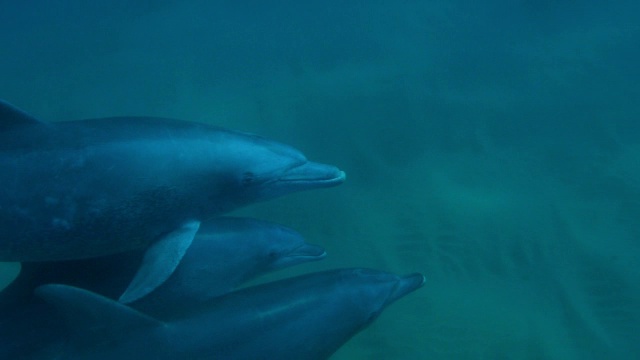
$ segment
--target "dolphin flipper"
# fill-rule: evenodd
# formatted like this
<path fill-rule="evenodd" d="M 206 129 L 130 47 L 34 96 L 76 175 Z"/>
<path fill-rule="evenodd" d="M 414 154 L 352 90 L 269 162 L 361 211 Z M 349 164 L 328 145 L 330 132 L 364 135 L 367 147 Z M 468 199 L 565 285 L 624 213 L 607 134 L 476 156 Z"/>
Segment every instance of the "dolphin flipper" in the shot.
<path fill-rule="evenodd" d="M 184 224 L 178 229 L 168 234 L 150 246 L 146 251 L 139 269 L 128 287 L 120 297 L 119 301 L 123 303 L 131 303 L 145 296 L 150 293 L 168 279 L 177 267 L 193 240 L 200 226 L 200 221 L 192 220 Z"/>

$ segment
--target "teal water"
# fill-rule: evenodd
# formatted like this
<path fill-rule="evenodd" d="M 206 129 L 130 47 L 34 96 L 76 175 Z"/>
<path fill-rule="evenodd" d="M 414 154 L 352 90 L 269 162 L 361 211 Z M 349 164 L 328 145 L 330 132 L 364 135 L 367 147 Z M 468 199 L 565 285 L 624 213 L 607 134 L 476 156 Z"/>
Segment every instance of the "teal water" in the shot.
<path fill-rule="evenodd" d="M 261 134 L 293 145 L 315 160 L 335 164 L 348 173 L 347 183 L 338 188 L 298 194 L 248 208 L 240 213 L 286 224 L 328 249 L 328 259 L 277 275 L 343 266 L 366 266 L 402 273 L 421 271 L 428 277 L 425 287 L 390 307 L 377 321 L 338 352 L 334 359 L 640 359 L 640 180 L 640 26 L 636 20 L 640 2 L 601 3 L 593 1 L 289 1 L 92 1 L 59 0 L 0 3 L 0 97 L 50 121 L 117 115 L 151 115 L 200 121 Z"/>

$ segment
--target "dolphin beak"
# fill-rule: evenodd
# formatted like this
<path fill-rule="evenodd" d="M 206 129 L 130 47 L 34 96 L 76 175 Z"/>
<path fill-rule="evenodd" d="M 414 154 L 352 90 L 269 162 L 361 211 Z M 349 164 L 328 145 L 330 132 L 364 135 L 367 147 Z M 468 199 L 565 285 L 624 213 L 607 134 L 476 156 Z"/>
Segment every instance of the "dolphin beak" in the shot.
<path fill-rule="evenodd" d="M 399 281 L 392 292 L 387 299 L 387 305 L 393 302 L 422 287 L 426 280 L 424 276 L 418 273 L 407 275 L 399 278 Z"/>
<path fill-rule="evenodd" d="M 285 256 L 280 258 L 271 265 L 273 270 L 295 265 L 307 262 L 316 261 L 320 260 L 326 257 L 326 253 L 325 249 L 319 246 L 305 243 L 304 244 L 294 249 Z"/>
<path fill-rule="evenodd" d="M 325 249 L 320 246 L 311 244 L 306 243 L 292 251 L 288 256 L 295 257 L 301 257 L 310 259 L 315 260 L 319 260 L 326 257 L 326 253 Z"/>
<path fill-rule="evenodd" d="M 278 179 L 279 182 L 285 183 L 288 185 L 296 185 L 296 187 L 309 189 L 318 188 L 331 187 L 336 186 L 344 182 L 346 178 L 345 172 L 341 171 L 337 167 L 325 164 L 313 162 L 308 162 L 288 170 L 285 174 Z"/>

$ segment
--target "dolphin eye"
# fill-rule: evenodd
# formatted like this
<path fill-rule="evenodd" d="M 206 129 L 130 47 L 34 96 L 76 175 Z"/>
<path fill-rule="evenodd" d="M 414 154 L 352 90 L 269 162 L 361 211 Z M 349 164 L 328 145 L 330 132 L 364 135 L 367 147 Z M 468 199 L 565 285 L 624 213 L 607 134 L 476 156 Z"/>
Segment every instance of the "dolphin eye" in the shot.
<path fill-rule="evenodd" d="M 249 185 L 253 183 L 255 179 L 255 174 L 251 172 L 247 172 L 243 173 L 242 179 L 241 181 L 242 185 Z"/>
<path fill-rule="evenodd" d="M 275 250 L 271 250 L 270 252 L 269 250 L 268 257 L 271 259 L 275 259 L 278 257 L 278 253 Z"/>

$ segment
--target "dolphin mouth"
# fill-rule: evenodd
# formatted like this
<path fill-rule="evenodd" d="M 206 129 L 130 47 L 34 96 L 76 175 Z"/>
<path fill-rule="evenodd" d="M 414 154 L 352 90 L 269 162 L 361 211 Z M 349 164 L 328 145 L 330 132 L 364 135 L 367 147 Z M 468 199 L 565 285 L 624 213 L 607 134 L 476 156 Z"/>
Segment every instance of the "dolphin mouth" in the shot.
<path fill-rule="evenodd" d="M 294 249 L 285 256 L 281 257 L 271 265 L 272 270 L 282 269 L 283 268 L 303 263 L 321 260 L 326 257 L 326 253 L 325 249 L 319 246 L 306 243 Z"/>
<path fill-rule="evenodd" d="M 301 246 L 295 249 L 289 253 L 287 257 L 294 258 L 300 258 L 308 260 L 319 260 L 326 257 L 326 252 L 324 248 L 320 246 L 311 244 L 306 244 L 306 243 Z"/>
<path fill-rule="evenodd" d="M 399 281 L 392 292 L 387 299 L 387 305 L 397 300 L 418 289 L 423 286 L 427 279 L 422 274 L 418 273 L 414 273 L 401 277 L 400 277 Z"/>
<path fill-rule="evenodd" d="M 282 176 L 278 178 L 278 182 L 289 184 L 294 184 L 311 188 L 330 187 L 336 186 L 344 182 L 346 178 L 345 172 L 340 170 L 335 166 L 314 162 L 307 162 L 290 169 Z"/>

